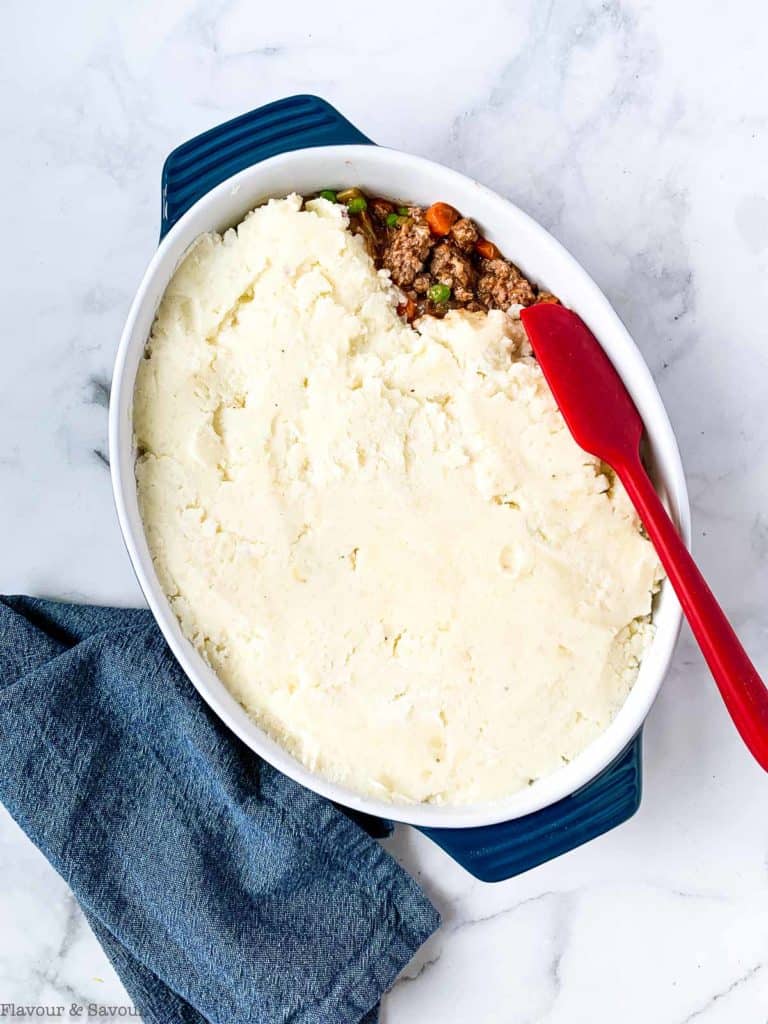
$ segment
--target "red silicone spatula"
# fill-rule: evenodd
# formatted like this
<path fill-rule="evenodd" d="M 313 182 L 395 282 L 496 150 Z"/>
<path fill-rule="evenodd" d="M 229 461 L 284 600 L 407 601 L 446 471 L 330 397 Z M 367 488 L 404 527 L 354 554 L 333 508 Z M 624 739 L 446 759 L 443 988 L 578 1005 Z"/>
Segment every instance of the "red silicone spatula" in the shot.
<path fill-rule="evenodd" d="M 579 316 L 558 304 L 540 304 L 524 309 L 520 315 L 536 356 L 569 429 L 580 446 L 612 467 L 620 478 L 653 543 L 739 733 L 759 764 L 768 772 L 768 691 L 678 534 L 644 468 L 638 451 L 644 427 L 633 401 L 603 349 Z"/>

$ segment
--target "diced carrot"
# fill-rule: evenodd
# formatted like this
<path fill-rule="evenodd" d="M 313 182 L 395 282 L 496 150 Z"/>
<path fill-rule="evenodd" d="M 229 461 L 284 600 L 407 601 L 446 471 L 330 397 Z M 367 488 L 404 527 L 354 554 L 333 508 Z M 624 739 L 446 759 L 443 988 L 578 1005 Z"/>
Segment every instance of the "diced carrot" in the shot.
<path fill-rule="evenodd" d="M 438 202 L 431 205 L 426 211 L 425 218 L 432 234 L 441 237 L 448 235 L 452 226 L 459 218 L 459 212 L 446 203 Z"/>
<path fill-rule="evenodd" d="M 475 251 L 482 257 L 489 260 L 500 258 L 501 254 L 497 247 L 487 239 L 483 238 L 479 238 L 475 244 Z"/>
<path fill-rule="evenodd" d="M 412 297 L 408 296 L 405 302 L 398 305 L 397 310 L 398 315 L 405 317 L 406 321 L 410 323 L 414 319 L 416 312 L 416 304 Z"/>
<path fill-rule="evenodd" d="M 552 293 L 543 290 L 538 292 L 535 304 L 560 304 L 559 299 Z"/>

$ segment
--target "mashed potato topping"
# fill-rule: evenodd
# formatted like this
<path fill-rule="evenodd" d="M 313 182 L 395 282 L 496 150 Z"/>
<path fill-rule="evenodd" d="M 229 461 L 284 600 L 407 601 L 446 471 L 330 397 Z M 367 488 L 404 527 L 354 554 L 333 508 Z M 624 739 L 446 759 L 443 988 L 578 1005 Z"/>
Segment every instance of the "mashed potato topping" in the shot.
<path fill-rule="evenodd" d="M 162 300 L 136 383 L 134 411 L 139 501 L 156 572 L 184 631 L 253 718 L 306 765 L 358 791 L 389 799 L 460 804 L 503 797 L 572 758 L 608 725 L 632 685 L 650 631 L 651 598 L 661 571 L 621 486 L 573 442 L 513 313 L 456 311 L 407 326 L 396 314 L 398 295 L 384 272 L 377 272 L 339 205 L 292 196 L 256 209 L 234 231 L 201 237 L 177 269 Z"/>

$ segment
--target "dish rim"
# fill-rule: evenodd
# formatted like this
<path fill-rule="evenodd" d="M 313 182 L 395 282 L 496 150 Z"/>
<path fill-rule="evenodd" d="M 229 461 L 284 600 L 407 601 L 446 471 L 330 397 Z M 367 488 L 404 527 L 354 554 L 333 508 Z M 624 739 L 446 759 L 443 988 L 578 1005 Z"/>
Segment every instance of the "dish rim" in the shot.
<path fill-rule="evenodd" d="M 469 828 L 507 821 L 538 811 L 583 788 L 617 758 L 642 726 L 668 670 L 681 622 L 680 607 L 666 580 L 653 615 L 657 633 L 645 654 L 636 683 L 609 726 L 569 764 L 501 800 L 471 805 L 443 805 L 394 802 L 365 796 L 310 770 L 277 743 L 247 715 L 183 633 L 155 575 L 137 505 L 131 413 L 136 369 L 149 333 L 141 324 L 152 323 L 159 300 L 172 274 L 194 240 L 205 230 L 218 230 L 237 221 L 223 214 L 239 205 L 245 212 L 271 195 L 287 195 L 291 190 L 264 189 L 273 172 L 294 172 L 294 182 L 309 168 L 323 180 L 342 185 L 359 166 L 395 169 L 420 181 L 434 180 L 433 200 L 452 201 L 466 216 L 475 216 L 475 208 L 495 210 L 504 215 L 484 232 L 525 271 L 527 260 L 502 240 L 494 227 L 514 225 L 569 280 L 570 287 L 557 289 L 539 271 L 530 275 L 555 292 L 588 322 L 611 357 L 642 413 L 661 487 L 685 543 L 690 545 L 690 510 L 680 454 L 667 413 L 647 365 L 613 307 L 578 261 L 545 229 L 512 202 L 466 176 L 427 159 L 385 147 L 357 144 L 308 148 L 283 153 L 253 165 L 226 179 L 194 203 L 167 233 L 146 268 L 123 329 L 114 366 L 109 414 L 109 451 L 113 492 L 121 531 L 135 573 L 148 604 L 175 657 L 205 702 L 245 744 L 290 778 L 325 797 L 368 814 L 430 828 Z M 336 167 L 338 181 L 319 169 L 324 166 Z M 365 189 L 371 177 L 354 181 Z M 409 198 L 424 201 L 412 192 Z"/>

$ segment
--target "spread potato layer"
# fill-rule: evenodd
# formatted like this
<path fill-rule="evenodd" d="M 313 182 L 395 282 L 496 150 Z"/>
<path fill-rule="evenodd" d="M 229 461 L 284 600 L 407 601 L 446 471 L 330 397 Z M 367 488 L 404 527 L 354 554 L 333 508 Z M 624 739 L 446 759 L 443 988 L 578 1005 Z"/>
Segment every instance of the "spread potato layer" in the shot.
<path fill-rule="evenodd" d="M 157 574 L 185 633 L 252 717 L 307 766 L 360 792 L 395 800 L 458 804 L 497 799 L 562 766 L 606 728 L 631 686 L 651 630 L 648 618 L 661 570 L 620 485 L 573 442 L 513 313 L 456 311 L 407 326 L 395 312 L 399 295 L 348 228 L 342 207 L 292 196 L 256 209 L 235 230 L 200 238 L 175 273 L 162 300 L 136 383 L 134 415 L 140 509 Z"/>

